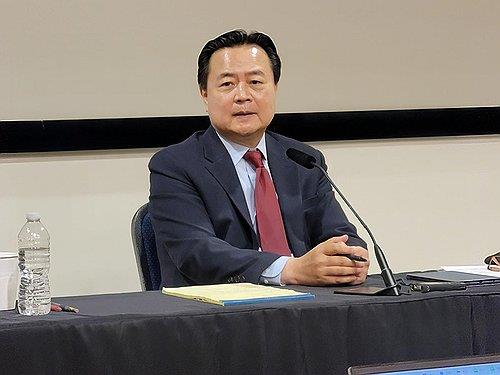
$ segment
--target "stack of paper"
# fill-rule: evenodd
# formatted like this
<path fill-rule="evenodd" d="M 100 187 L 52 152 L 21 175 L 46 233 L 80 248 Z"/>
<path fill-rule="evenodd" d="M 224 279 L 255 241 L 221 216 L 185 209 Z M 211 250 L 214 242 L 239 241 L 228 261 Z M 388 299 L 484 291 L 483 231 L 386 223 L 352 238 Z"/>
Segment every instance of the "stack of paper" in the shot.
<path fill-rule="evenodd" d="M 473 274 L 476 274 L 500 278 L 500 272 L 492 271 L 488 270 L 487 265 L 471 265 L 467 266 L 441 266 L 442 269 L 446 271 L 455 271 Z"/>
<path fill-rule="evenodd" d="M 314 298 L 314 295 L 310 293 L 305 293 L 287 289 L 253 284 L 249 283 L 235 283 L 233 284 L 225 284 L 207 285 L 170 288 L 163 287 L 162 292 L 165 294 L 225 306 L 266 302 L 305 300 Z"/>

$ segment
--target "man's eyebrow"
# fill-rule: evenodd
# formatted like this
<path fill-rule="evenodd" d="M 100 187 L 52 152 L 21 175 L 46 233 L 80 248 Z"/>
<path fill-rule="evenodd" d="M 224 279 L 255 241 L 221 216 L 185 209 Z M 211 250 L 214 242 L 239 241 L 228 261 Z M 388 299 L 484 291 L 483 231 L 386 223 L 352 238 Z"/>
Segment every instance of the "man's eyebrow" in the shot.
<path fill-rule="evenodd" d="M 254 69 L 256 70 L 253 70 L 247 73 L 247 75 L 256 75 L 265 76 L 265 75 L 264 71 L 263 71 L 259 69 Z"/>
<path fill-rule="evenodd" d="M 220 74 L 219 73 L 218 79 L 222 79 L 228 77 L 232 77 L 236 76 L 236 74 L 229 72 L 224 72 Z"/>
<path fill-rule="evenodd" d="M 265 74 L 263 70 L 259 69 L 255 69 L 246 73 L 245 75 L 248 76 L 254 75 L 265 76 Z M 227 71 L 220 74 L 219 73 L 218 79 L 221 79 L 229 77 L 230 78 L 234 77 L 238 74 Z"/>

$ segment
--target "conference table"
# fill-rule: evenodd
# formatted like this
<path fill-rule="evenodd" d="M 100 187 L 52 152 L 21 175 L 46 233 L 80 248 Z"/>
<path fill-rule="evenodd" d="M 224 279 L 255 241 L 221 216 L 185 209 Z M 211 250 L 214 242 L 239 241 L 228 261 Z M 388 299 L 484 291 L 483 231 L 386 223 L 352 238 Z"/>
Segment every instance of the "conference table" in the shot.
<path fill-rule="evenodd" d="M 354 365 L 467 356 L 500 353 L 500 288 L 499 284 L 468 287 L 468 290 L 424 293 L 396 296 L 367 296 L 338 294 L 330 287 L 294 287 L 290 289 L 314 293 L 313 300 L 263 303 L 225 307 L 164 295 L 159 291 L 53 298 L 55 302 L 78 307 L 80 313 L 52 312 L 46 316 L 32 317 L 21 316 L 13 310 L 0 312 L 0 374 L 15 374 L 345 374 L 348 367 Z M 367 284 L 381 285 L 379 276 L 370 276 Z"/>

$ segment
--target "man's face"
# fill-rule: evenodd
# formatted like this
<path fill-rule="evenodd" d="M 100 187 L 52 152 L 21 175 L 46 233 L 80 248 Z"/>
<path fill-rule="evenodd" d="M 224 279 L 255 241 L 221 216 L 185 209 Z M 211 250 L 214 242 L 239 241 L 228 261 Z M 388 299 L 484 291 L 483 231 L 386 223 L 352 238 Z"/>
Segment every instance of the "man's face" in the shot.
<path fill-rule="evenodd" d="M 274 116 L 275 108 L 275 99 L 277 87 L 274 83 L 274 78 L 270 61 L 265 51 L 256 45 L 244 45 L 235 47 L 218 50 L 210 58 L 206 90 L 200 89 L 201 95 L 206 105 L 212 125 L 226 138 L 234 142 L 250 147 L 256 146 Z"/>

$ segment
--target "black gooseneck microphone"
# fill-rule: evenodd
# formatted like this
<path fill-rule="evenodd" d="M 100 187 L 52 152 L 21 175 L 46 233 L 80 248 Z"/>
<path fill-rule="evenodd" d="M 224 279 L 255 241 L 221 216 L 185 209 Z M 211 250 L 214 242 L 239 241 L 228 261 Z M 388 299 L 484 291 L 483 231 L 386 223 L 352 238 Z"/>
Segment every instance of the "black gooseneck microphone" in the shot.
<path fill-rule="evenodd" d="M 316 162 L 316 158 L 299 150 L 290 147 L 286 152 L 286 155 L 294 162 L 308 169 L 318 168 L 324 175 L 332 186 L 349 208 L 367 232 L 373 242 L 375 255 L 379 266 L 381 270 L 381 275 L 386 287 L 383 291 L 383 294 L 396 296 L 400 295 L 399 289 L 392 272 L 388 265 L 387 261 L 384 254 L 367 225 L 365 223 L 357 213 L 347 199 L 337 187 L 328 175 L 326 171 Z"/>

